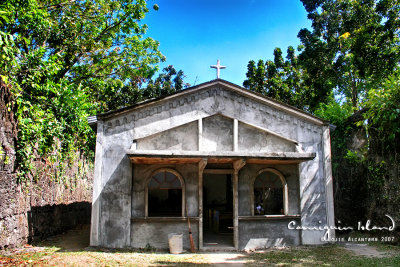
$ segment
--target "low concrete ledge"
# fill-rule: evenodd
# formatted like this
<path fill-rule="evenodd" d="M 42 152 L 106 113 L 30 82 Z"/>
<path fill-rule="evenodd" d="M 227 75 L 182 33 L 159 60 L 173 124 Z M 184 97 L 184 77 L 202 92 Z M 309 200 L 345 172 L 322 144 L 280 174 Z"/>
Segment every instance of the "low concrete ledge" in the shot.
<path fill-rule="evenodd" d="M 130 219 L 133 222 L 160 222 L 179 221 L 187 221 L 188 219 L 188 218 L 192 221 L 198 221 L 199 219 L 199 217 L 135 217 Z"/>
<path fill-rule="evenodd" d="M 256 215 L 254 216 L 239 216 L 238 219 L 241 220 L 271 220 L 288 219 L 300 219 L 301 217 L 301 215 Z"/>

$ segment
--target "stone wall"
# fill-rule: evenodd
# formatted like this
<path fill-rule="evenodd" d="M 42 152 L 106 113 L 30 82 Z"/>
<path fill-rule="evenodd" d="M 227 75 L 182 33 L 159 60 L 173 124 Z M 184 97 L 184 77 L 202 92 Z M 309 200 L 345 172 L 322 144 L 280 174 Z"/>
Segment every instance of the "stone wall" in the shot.
<path fill-rule="evenodd" d="M 28 231 L 28 226 L 26 218 L 26 202 L 21 190 L 21 186 L 16 183 L 16 150 L 17 124 L 14 116 L 15 106 L 11 105 L 11 97 L 10 88 L 4 84 L 0 77 L 0 248 L 23 243 L 27 241 Z"/>
<path fill-rule="evenodd" d="M 36 241 L 55 234 L 61 233 L 79 224 L 90 223 L 92 180 L 92 163 L 87 161 L 77 152 L 75 162 L 69 164 L 63 176 L 58 178 L 56 174 L 59 167 L 57 164 L 50 165 L 43 159 L 37 157 L 33 163 L 35 171 L 28 179 L 26 183 L 18 183 L 17 174 L 16 148 L 17 144 L 17 122 L 15 116 L 16 107 L 12 103 L 10 88 L 3 83 L 0 78 L 0 249 L 18 246 L 32 241 Z"/>
<path fill-rule="evenodd" d="M 343 225 L 356 225 L 360 222 L 364 224 L 367 220 L 371 220 L 375 225 L 387 225 L 391 222 L 385 215 L 391 216 L 396 221 L 396 227 L 394 232 L 378 231 L 372 234 L 384 236 L 395 234 L 395 242 L 400 245 L 400 229 L 397 225 L 400 220 L 400 145 L 400 134 L 396 135 L 391 144 L 384 143 L 385 141 L 373 127 L 366 132 L 364 128 L 356 125 L 357 122 L 363 122 L 364 119 L 361 112 L 353 115 L 345 122 L 343 126 L 337 128 L 333 133 L 332 139 L 333 173 L 335 181 L 335 210 L 336 220 L 340 220 Z M 350 157 L 347 150 L 354 151 L 356 156 Z"/>
<path fill-rule="evenodd" d="M 34 163 L 35 169 L 34 176 L 36 180 L 31 179 L 29 185 L 24 187 L 22 194 L 27 199 L 26 212 L 26 217 L 29 231 L 28 242 L 38 241 L 50 236 L 61 233 L 73 228 L 79 224 L 90 224 L 93 173 L 92 175 L 92 165 L 77 153 L 77 159 L 72 163 L 65 170 L 63 177 L 58 177 L 54 174 L 58 172 L 58 165 L 50 166 L 38 159 Z"/>

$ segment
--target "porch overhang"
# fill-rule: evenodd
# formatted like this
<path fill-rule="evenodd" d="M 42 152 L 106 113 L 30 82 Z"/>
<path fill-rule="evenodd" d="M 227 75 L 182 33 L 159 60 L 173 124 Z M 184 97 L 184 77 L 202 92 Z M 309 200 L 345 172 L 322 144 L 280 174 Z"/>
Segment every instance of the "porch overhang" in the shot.
<path fill-rule="evenodd" d="M 315 159 L 316 153 L 294 152 L 257 152 L 235 151 L 185 151 L 163 150 L 129 150 L 127 154 L 133 164 L 177 164 L 198 163 L 203 159 L 207 159 L 208 163 L 231 163 L 241 159 L 246 161 L 246 163 L 265 164 L 294 164 Z"/>

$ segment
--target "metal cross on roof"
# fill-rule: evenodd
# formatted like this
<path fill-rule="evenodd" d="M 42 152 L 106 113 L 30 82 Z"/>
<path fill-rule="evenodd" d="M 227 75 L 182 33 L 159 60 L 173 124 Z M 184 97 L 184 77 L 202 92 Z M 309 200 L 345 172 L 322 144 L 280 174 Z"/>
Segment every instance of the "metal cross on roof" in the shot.
<path fill-rule="evenodd" d="M 220 61 L 218 58 L 217 63 L 217 65 L 211 65 L 210 68 L 215 68 L 217 71 L 217 79 L 219 79 L 220 73 L 220 69 L 224 69 L 227 67 L 225 66 L 220 65 Z"/>

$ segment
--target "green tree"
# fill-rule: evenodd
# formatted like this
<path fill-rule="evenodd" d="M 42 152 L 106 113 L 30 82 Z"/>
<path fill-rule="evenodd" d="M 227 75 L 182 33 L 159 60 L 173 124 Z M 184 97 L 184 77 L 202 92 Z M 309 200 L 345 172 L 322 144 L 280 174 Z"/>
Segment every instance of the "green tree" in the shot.
<path fill-rule="evenodd" d="M 257 64 L 257 67 L 255 75 L 255 91 L 259 93 L 263 93 L 264 89 L 265 78 L 266 72 L 265 64 L 264 64 L 263 60 L 260 59 Z"/>
<path fill-rule="evenodd" d="M 306 65 L 306 69 L 311 73 L 310 85 L 319 88 L 326 86 L 330 88 L 335 88 L 351 102 L 354 108 L 357 108 L 362 100 L 368 97 L 368 90 L 376 86 L 388 76 L 398 64 L 400 59 L 399 37 L 400 19 L 399 21 L 400 5 L 398 1 L 381 0 L 377 1 L 371 0 L 360 1 L 338 0 L 333 1 L 323 0 L 302 0 L 308 13 L 308 17 L 312 22 L 313 32 L 304 29 L 299 32 L 299 36 L 304 48 L 301 54 L 301 59 Z M 325 77 L 326 82 L 322 81 Z"/>
<path fill-rule="evenodd" d="M 122 93 L 139 90 L 141 84 L 156 71 L 156 64 L 165 59 L 158 50 L 158 42 L 150 38 L 142 38 L 148 27 L 140 22 L 148 11 L 145 0 L 131 1 L 124 0 L 108 1 L 87 0 L 77 1 L 30 0 L 5 0 L 0 3 L 0 41 L 1 55 L 4 61 L 0 63 L 0 74 L 12 85 L 18 106 L 19 135 L 17 151 L 20 165 L 20 178 L 26 179 L 32 168 L 32 160 L 37 157 L 47 162 L 60 162 L 71 156 L 74 152 L 80 150 L 90 155 L 94 141 L 94 135 L 86 121 L 87 116 L 109 109 L 115 103 L 111 101 L 117 94 L 120 106 L 126 102 Z M 140 97 L 139 93 L 129 98 Z"/>
<path fill-rule="evenodd" d="M 305 83 L 306 71 L 298 64 L 298 60 L 293 47 L 289 45 L 287 52 L 286 61 L 283 57 L 283 53 L 279 47 L 274 50 L 274 61 L 269 60 L 265 63 L 260 59 L 256 67 L 254 61 L 250 61 L 248 65 L 247 79 L 244 81 L 243 86 L 248 89 L 257 92 L 302 109 L 307 110 L 314 109 L 318 106 L 313 103 L 317 103 L 322 100 L 320 99 L 311 98 L 314 96 L 310 91 L 310 87 Z"/>
<path fill-rule="evenodd" d="M 368 92 L 371 88 L 375 88 L 387 78 L 399 63 L 400 57 L 400 39 L 399 35 L 400 23 L 399 17 L 400 11 L 399 1 L 393 0 L 369 0 L 361 1 L 339 0 L 302 0 L 312 24 L 312 31 L 305 29 L 300 30 L 298 36 L 300 40 L 299 55 L 295 57 L 293 48 L 288 49 L 286 62 L 282 59 L 282 52 L 278 47 L 274 51 L 274 59 L 266 61 L 265 94 L 287 103 L 312 112 L 317 109 L 319 103 L 327 103 L 333 91 L 339 96 L 344 96 L 346 101 L 351 103 L 355 111 L 362 108 L 361 103 L 368 98 Z M 244 84 L 245 87 L 255 91 L 254 87 L 247 85 L 252 83 L 249 77 L 255 76 L 250 74 Z"/>
<path fill-rule="evenodd" d="M 176 71 L 172 64 L 163 69 L 163 72 L 159 74 L 159 76 L 154 80 L 150 79 L 148 83 L 146 88 L 143 89 L 142 98 L 145 99 L 161 97 L 180 91 L 189 86 L 189 85 L 184 83 L 183 78 L 185 77 L 182 70 Z"/>
<path fill-rule="evenodd" d="M 37 82 L 42 82 L 46 75 L 39 74 L 43 69 L 51 67 L 46 77 L 57 83 L 62 79 L 66 79 L 77 86 L 81 84 L 90 91 L 90 96 L 94 97 L 94 101 L 100 101 L 103 109 L 107 108 L 102 101 L 102 96 L 116 91 L 125 85 L 137 80 L 138 77 L 147 77 L 155 72 L 153 65 L 164 59 L 157 48 L 159 43 L 150 38 L 141 38 L 148 27 L 139 23 L 148 10 L 144 0 L 140 0 L 135 2 L 123 0 L 113 1 L 94 1 L 90 0 L 61 2 L 52 0 L 45 1 L 27 0 L 18 1 L 14 0 L 7 0 L 0 5 L 2 11 L 7 13 L 8 20 L 1 24 L 0 31 L 14 35 L 16 47 L 20 50 L 18 57 L 21 69 L 14 74 L 24 93 L 33 96 L 38 93 L 27 81 L 33 76 L 37 76 Z"/>
<path fill-rule="evenodd" d="M 255 91 L 256 86 L 255 84 L 256 66 L 256 65 L 254 60 L 250 60 L 247 66 L 247 71 L 246 75 L 247 79 L 243 82 L 243 86 L 248 89 Z"/>
<path fill-rule="evenodd" d="M 399 124 L 399 85 L 400 77 L 398 72 L 400 56 L 399 20 L 400 2 L 396 0 L 369 0 L 361 1 L 339 0 L 332 1 L 324 0 L 302 0 L 312 22 L 312 31 L 303 28 L 298 35 L 302 43 L 302 48 L 299 59 L 310 74 L 309 85 L 315 88 L 325 86 L 332 90 L 333 100 L 327 105 L 322 105 L 315 113 L 338 126 L 332 134 L 333 172 L 336 182 L 336 211 L 338 216 L 353 218 L 352 224 L 361 218 L 373 218 L 377 220 L 388 213 L 398 216 L 399 204 L 399 174 L 393 171 L 399 164 L 399 148 L 398 143 L 400 139 Z M 353 203 L 357 203 L 355 210 Z"/>

